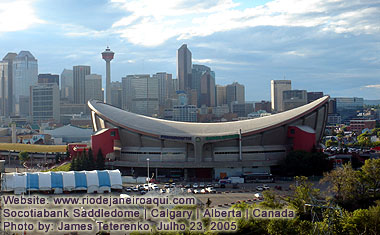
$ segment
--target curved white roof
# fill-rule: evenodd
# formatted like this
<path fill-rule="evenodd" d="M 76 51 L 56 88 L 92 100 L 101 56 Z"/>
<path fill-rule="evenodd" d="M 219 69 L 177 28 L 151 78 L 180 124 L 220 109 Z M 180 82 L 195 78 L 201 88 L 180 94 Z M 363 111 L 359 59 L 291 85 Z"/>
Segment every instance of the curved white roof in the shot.
<path fill-rule="evenodd" d="M 325 96 L 313 102 L 291 110 L 276 114 L 259 118 L 239 121 L 215 123 L 198 123 L 171 121 L 149 117 L 129 112 L 107 104 L 97 100 L 92 100 L 88 101 L 88 105 L 100 118 L 107 120 L 114 125 L 140 132 L 156 135 L 161 135 L 161 134 L 177 136 L 221 136 L 225 135 L 238 134 L 240 128 L 243 133 L 253 133 L 258 132 L 288 123 L 292 122 L 298 118 L 308 114 L 328 102 L 329 96 Z"/>

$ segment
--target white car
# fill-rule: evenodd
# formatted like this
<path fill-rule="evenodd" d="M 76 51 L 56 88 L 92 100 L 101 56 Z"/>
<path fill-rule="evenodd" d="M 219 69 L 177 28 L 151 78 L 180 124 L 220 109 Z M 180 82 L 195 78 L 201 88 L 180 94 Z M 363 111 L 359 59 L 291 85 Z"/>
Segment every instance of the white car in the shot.
<path fill-rule="evenodd" d="M 259 191 L 263 191 L 265 189 L 261 186 L 257 186 L 256 189 L 257 190 Z"/>
<path fill-rule="evenodd" d="M 263 199 L 263 195 L 260 193 L 255 193 L 254 195 L 257 199 L 262 200 Z"/>
<path fill-rule="evenodd" d="M 193 186 L 194 189 L 198 188 L 198 184 L 196 183 L 194 183 Z"/>
<path fill-rule="evenodd" d="M 196 189 L 194 189 L 193 192 L 194 194 L 198 194 L 200 192 Z"/>
<path fill-rule="evenodd" d="M 271 188 L 269 186 L 265 185 L 264 185 L 261 187 L 265 190 L 269 190 Z"/>

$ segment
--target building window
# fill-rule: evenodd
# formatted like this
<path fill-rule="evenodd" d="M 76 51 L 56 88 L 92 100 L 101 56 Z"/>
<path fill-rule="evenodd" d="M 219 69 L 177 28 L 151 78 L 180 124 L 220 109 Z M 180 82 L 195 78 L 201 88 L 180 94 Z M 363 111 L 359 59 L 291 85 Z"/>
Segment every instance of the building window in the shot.
<path fill-rule="evenodd" d="M 116 135 L 115 131 L 111 131 L 111 136 L 115 136 Z"/>

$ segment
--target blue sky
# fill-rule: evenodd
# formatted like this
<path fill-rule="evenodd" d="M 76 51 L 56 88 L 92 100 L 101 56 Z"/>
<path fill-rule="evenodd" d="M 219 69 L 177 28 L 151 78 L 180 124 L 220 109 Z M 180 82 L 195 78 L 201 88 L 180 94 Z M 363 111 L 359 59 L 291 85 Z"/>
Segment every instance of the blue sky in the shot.
<path fill-rule="evenodd" d="M 172 73 L 176 78 L 176 50 L 185 42 L 193 54 L 193 63 L 204 64 L 212 68 L 216 74 L 216 82 L 223 85 L 236 81 L 246 86 L 246 100 L 270 100 L 270 79 L 292 79 L 292 89 L 305 89 L 309 91 L 321 91 L 334 97 L 341 96 L 355 96 L 367 99 L 380 99 L 380 2 L 376 0 L 276 0 L 272 1 L 260 0 L 193 0 L 159 0 L 0 0 L 0 57 L 5 56 L 7 52 L 17 52 L 28 49 L 39 61 L 39 73 L 61 73 L 63 69 L 79 64 L 92 65 L 92 73 L 105 74 L 105 64 L 100 54 L 108 44 L 116 54 L 111 66 L 113 81 L 120 81 L 122 77 L 128 74 L 167 72 Z"/>

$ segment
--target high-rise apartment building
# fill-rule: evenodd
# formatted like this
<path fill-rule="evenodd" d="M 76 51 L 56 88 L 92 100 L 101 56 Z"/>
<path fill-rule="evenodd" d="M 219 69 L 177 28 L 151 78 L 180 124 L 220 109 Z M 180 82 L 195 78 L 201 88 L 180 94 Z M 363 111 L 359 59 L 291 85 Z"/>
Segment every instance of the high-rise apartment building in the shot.
<path fill-rule="evenodd" d="M 255 105 L 255 112 L 258 112 L 259 110 L 263 110 L 267 112 L 267 113 L 271 113 L 271 103 L 270 101 L 266 101 L 262 100 L 261 102 L 256 102 Z"/>
<path fill-rule="evenodd" d="M 61 74 L 61 99 L 66 99 L 71 103 L 75 102 L 74 101 L 73 88 L 74 87 L 73 82 L 73 70 L 65 69 L 64 69 Z"/>
<path fill-rule="evenodd" d="M 189 49 L 187 48 L 187 44 L 183 44 L 177 51 L 177 77 L 179 81 L 179 90 L 183 90 L 186 91 L 191 89 L 192 83 L 192 55 Z"/>
<path fill-rule="evenodd" d="M 233 83 L 226 86 L 226 95 L 227 103 L 230 107 L 231 111 L 232 109 L 232 105 L 233 103 L 244 104 L 245 102 L 245 89 L 244 85 L 242 85 L 236 82 Z"/>
<path fill-rule="evenodd" d="M 226 90 L 226 86 L 216 85 L 216 105 L 218 106 L 222 106 L 223 104 L 227 104 Z"/>
<path fill-rule="evenodd" d="M 198 101 L 198 105 L 199 107 L 203 105 L 205 105 L 209 107 L 214 107 L 216 106 L 215 97 L 215 73 L 212 71 L 208 71 L 204 73 L 203 73 L 201 77 L 200 92 L 200 100 Z"/>
<path fill-rule="evenodd" d="M 215 96 L 215 72 L 211 70 L 208 66 L 202 65 L 194 64 L 192 70 L 192 81 L 191 88 L 197 92 L 197 101 L 198 107 L 202 106 L 203 105 L 210 106 L 214 106 L 216 105 Z"/>
<path fill-rule="evenodd" d="M 175 105 L 173 108 L 173 116 L 172 120 L 174 121 L 189 122 L 197 122 L 197 107 L 194 105 Z"/>
<path fill-rule="evenodd" d="M 33 122 L 37 123 L 45 121 L 53 121 L 59 124 L 60 120 L 60 97 L 58 85 L 54 82 L 52 83 L 41 83 L 37 85 L 30 86 L 30 109 Z"/>
<path fill-rule="evenodd" d="M 125 109 L 135 113 L 144 115 L 149 116 L 153 116 L 158 114 L 159 100 L 158 78 L 151 77 L 147 74 L 142 74 L 140 75 L 128 75 L 122 78 L 123 94 L 124 98 L 123 100 Z"/>
<path fill-rule="evenodd" d="M 122 108 L 122 83 L 118 81 L 114 81 L 116 82 L 111 82 L 111 105 L 116 106 L 114 107 Z"/>
<path fill-rule="evenodd" d="M 168 99 L 172 97 L 173 97 L 174 92 L 173 89 L 172 78 L 172 74 L 169 74 L 165 72 L 160 72 L 155 74 L 151 77 L 158 79 L 159 89 L 159 105 L 162 106 L 166 106 L 167 102 Z"/>
<path fill-rule="evenodd" d="M 356 117 L 358 113 L 363 111 L 364 104 L 364 100 L 363 98 L 353 97 L 338 97 L 333 99 L 336 103 L 336 112 L 340 115 L 343 122 L 346 122 Z"/>
<path fill-rule="evenodd" d="M 79 65 L 77 66 L 73 66 L 73 85 L 74 99 L 74 103 L 79 104 L 83 104 L 86 102 L 85 97 L 85 76 L 91 74 L 91 70 L 90 66 Z"/>
<path fill-rule="evenodd" d="M 96 99 L 102 101 L 104 100 L 102 89 L 102 76 L 97 74 L 90 74 L 85 76 L 85 100 L 86 102 L 91 99 Z"/>
<path fill-rule="evenodd" d="M 293 109 L 304 105 L 307 104 L 307 91 L 305 90 L 286 90 L 284 91 L 283 92 L 283 111 L 285 111 Z"/>
<path fill-rule="evenodd" d="M 39 84 L 44 83 L 56 83 L 58 86 L 59 88 L 59 75 L 49 73 L 47 74 L 39 74 L 38 77 L 38 82 Z"/>
<path fill-rule="evenodd" d="M 0 63 L 0 115 L 3 116 L 9 116 L 13 115 L 14 110 L 13 95 L 13 80 L 14 60 L 17 55 L 16 53 L 8 53 L 3 59 Z"/>
<path fill-rule="evenodd" d="M 272 111 L 275 112 L 280 112 L 284 111 L 283 104 L 283 91 L 287 90 L 291 90 L 291 80 L 271 80 L 271 93 Z"/>
<path fill-rule="evenodd" d="M 36 58 L 28 51 L 21 51 L 15 58 L 13 64 L 14 64 L 13 71 L 13 91 L 15 110 L 15 114 L 22 116 L 29 116 L 29 108 L 30 88 L 32 85 L 36 85 L 38 81 L 38 63 Z"/>
<path fill-rule="evenodd" d="M 307 92 L 307 102 L 310 103 L 318 99 L 323 97 L 323 92 Z"/>

